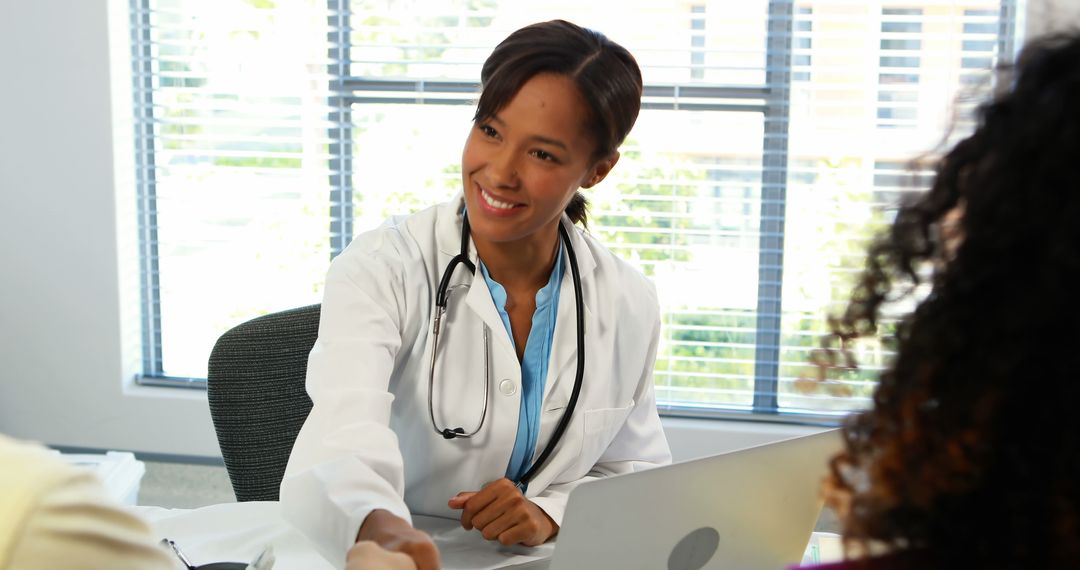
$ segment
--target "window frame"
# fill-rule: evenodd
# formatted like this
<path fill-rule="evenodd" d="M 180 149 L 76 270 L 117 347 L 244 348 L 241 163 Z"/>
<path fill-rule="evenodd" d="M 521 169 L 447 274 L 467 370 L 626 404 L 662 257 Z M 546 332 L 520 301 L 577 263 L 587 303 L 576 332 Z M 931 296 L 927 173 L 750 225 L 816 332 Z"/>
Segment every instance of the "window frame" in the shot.
<path fill-rule="evenodd" d="M 698 110 L 761 113 L 764 127 L 762 149 L 758 257 L 758 274 L 752 406 L 747 410 L 712 406 L 657 403 L 663 416 L 781 422 L 794 424 L 837 425 L 846 413 L 813 413 L 784 411 L 779 404 L 783 275 L 789 156 L 789 137 L 792 84 L 798 71 L 793 69 L 794 44 L 799 18 L 795 0 L 767 0 L 764 84 L 751 86 L 710 86 L 667 84 L 646 84 L 642 109 Z M 353 104 L 392 103 L 431 105 L 472 105 L 480 83 L 445 80 L 381 80 L 349 76 L 351 15 L 349 0 L 327 0 L 329 26 L 330 124 L 328 131 L 330 158 L 329 228 L 331 258 L 339 254 L 353 237 Z M 163 371 L 157 228 L 157 184 L 155 170 L 153 56 L 150 29 L 151 0 L 130 0 L 135 138 L 135 153 L 138 214 L 143 373 L 135 379 L 140 385 L 206 389 L 206 378 L 167 376 Z M 1001 0 L 998 39 L 999 54 L 1012 54 L 1017 23 L 1016 0 Z M 416 93 L 416 99 L 379 97 L 378 92 Z M 439 94 L 434 98 L 422 98 L 423 93 Z"/>

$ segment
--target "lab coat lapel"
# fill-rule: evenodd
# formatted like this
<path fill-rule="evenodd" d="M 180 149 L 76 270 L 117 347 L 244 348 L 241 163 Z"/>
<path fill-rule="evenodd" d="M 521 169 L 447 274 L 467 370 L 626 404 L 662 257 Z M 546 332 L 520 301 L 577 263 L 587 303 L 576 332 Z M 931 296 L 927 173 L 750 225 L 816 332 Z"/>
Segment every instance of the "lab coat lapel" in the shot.
<path fill-rule="evenodd" d="M 472 284 L 466 298 L 466 304 L 489 328 L 493 348 L 498 347 L 509 350 L 516 360 L 516 354 L 512 342 L 500 315 L 494 304 L 491 294 L 483 277 L 480 273 L 477 255 L 470 245 L 470 258 L 477 266 L 476 273 L 473 277 Z"/>
<path fill-rule="evenodd" d="M 436 242 L 441 253 L 448 256 L 445 262 L 440 264 L 440 268 L 445 267 L 446 263 L 460 251 L 460 243 L 462 218 L 461 213 L 464 207 L 464 196 L 460 192 L 455 198 L 439 206 L 440 210 L 437 221 L 436 232 Z"/>
<path fill-rule="evenodd" d="M 560 287 L 559 304 L 547 377 L 544 388 L 544 419 L 551 415 L 559 416 L 571 396 L 577 370 L 577 324 L 575 292 L 570 264 L 567 259 Z M 592 276 L 596 263 L 588 244 L 577 230 L 564 215 L 563 223 L 567 230 L 576 255 L 582 286 L 583 309 L 585 324 L 585 344 L 589 344 L 588 339 L 600 333 L 599 324 L 590 307 L 593 290 L 591 286 L 593 282 Z M 554 422 L 548 421 L 542 427 L 539 441 L 545 444 L 550 429 L 554 428 Z M 586 357 L 589 352 L 586 346 Z"/>
<path fill-rule="evenodd" d="M 516 356 L 509 336 L 495 306 L 482 275 L 472 275 L 466 267 L 460 265 L 451 281 L 451 285 L 468 284 L 469 288 L 463 299 L 456 299 L 457 303 L 463 301 L 470 311 L 489 327 L 491 332 L 492 346 L 508 349 Z M 461 212 L 464 207 L 464 197 L 460 192 L 456 197 L 442 206 L 436 230 L 438 247 L 442 255 L 438 265 L 440 273 L 434 278 L 441 279 L 442 269 L 448 265 L 451 259 L 460 252 L 462 216 Z M 479 271 L 478 256 L 471 240 L 469 246 L 469 258 Z"/>

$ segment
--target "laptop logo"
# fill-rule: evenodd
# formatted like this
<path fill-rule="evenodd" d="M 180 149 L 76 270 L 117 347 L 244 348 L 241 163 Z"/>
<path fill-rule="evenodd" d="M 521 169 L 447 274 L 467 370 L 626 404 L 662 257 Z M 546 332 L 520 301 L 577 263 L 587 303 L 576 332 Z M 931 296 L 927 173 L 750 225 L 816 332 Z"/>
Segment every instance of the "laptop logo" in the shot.
<path fill-rule="evenodd" d="M 704 567 L 713 556 L 717 550 L 720 538 L 719 534 L 713 527 L 702 527 L 691 532 L 679 541 L 673 549 L 668 559 L 667 570 L 698 570 Z"/>

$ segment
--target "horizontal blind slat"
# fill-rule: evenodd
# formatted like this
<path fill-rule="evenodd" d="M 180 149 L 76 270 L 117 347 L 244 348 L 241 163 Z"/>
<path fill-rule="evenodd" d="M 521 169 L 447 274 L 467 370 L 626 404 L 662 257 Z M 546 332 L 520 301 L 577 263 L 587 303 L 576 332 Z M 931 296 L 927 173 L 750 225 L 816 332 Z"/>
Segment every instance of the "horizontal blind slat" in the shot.
<path fill-rule="evenodd" d="M 927 181 L 907 177 L 907 159 L 934 146 L 944 127 L 953 93 L 978 84 L 1000 57 L 995 50 L 1012 23 L 1000 21 L 1000 2 L 919 0 L 900 7 L 859 0 L 791 1 L 791 15 L 768 19 L 768 2 L 753 0 L 744 3 L 702 2 L 698 13 L 683 5 L 632 1 L 625 23 L 611 20 L 601 2 L 559 8 L 574 21 L 591 22 L 635 53 L 646 77 L 644 108 L 617 168 L 590 196 L 591 231 L 656 282 L 664 315 L 656 378 L 661 407 L 700 400 L 731 409 L 746 409 L 755 395 L 776 396 L 782 409 L 830 413 L 867 406 L 867 394 L 800 393 L 797 376 L 824 329 L 824 314 L 840 309 L 862 265 L 865 242 L 893 216 L 897 202 Z M 152 96 L 136 113 L 152 161 L 140 165 L 140 180 L 150 181 L 156 222 L 143 230 L 148 290 L 159 291 L 164 353 L 199 361 L 177 338 L 214 335 L 221 316 L 201 315 L 214 326 L 200 326 L 176 307 L 199 287 L 182 276 L 198 264 L 225 267 L 217 250 L 249 251 L 281 267 L 310 266 L 308 274 L 290 270 L 282 281 L 317 294 L 330 241 L 346 237 L 337 227 L 369 228 L 390 213 L 406 213 L 458 192 L 460 173 L 454 169 L 476 95 L 479 66 L 495 43 L 518 26 L 518 18 L 542 19 L 543 7 L 494 2 L 484 8 L 406 13 L 385 2 L 341 2 L 342 11 L 325 2 L 268 3 L 168 1 L 138 0 L 132 17 L 147 40 L 132 58 Z M 769 287 L 779 291 L 779 323 L 761 327 L 757 297 Z M 213 309 L 253 315 L 273 301 L 236 294 Z M 753 364 L 759 360 L 779 366 L 775 391 L 757 387 Z M 891 356 L 887 349 L 869 347 L 864 371 L 871 377 Z M 430 172 L 402 181 L 393 161 L 403 159 Z M 764 337 L 777 338 L 777 358 L 763 360 L 753 353 Z M 873 383 L 862 379 L 837 384 L 867 391 Z M 245 271 L 265 277 L 273 272 L 254 262 Z M 786 77 L 782 90 L 766 84 L 768 77 Z M 199 376 L 179 363 L 174 376 Z M 348 205 L 330 203 L 334 195 L 350 195 Z M 789 46 L 769 51 L 766 38 Z M 239 189 L 265 187 L 265 194 Z M 634 16 L 651 25 L 634 26 Z"/>

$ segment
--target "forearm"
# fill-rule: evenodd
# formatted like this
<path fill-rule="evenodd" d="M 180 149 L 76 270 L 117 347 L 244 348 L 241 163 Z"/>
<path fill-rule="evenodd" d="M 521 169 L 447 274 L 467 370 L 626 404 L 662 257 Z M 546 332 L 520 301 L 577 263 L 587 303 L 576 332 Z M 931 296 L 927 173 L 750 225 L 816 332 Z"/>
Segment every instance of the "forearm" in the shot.
<path fill-rule="evenodd" d="M 324 557 L 334 565 L 340 565 L 345 553 L 356 541 L 358 531 L 367 516 L 376 508 L 392 512 L 408 522 L 409 511 L 394 486 L 381 477 L 358 457 L 344 457 L 300 469 L 286 475 L 283 481 L 280 498 L 283 517 L 304 534 Z"/>

